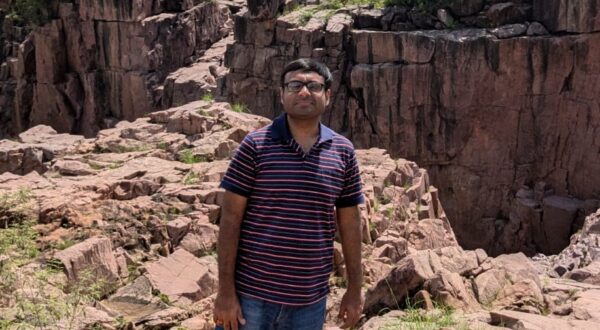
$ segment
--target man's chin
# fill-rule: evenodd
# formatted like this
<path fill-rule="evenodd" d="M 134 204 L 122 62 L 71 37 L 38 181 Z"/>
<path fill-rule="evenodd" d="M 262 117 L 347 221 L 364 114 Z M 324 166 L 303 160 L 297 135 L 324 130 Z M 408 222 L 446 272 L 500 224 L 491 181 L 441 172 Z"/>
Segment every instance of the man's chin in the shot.
<path fill-rule="evenodd" d="M 310 119 L 319 118 L 321 114 L 317 111 L 313 109 L 306 109 L 298 110 L 300 109 L 295 109 L 292 111 L 287 112 L 288 116 L 297 119 Z"/>

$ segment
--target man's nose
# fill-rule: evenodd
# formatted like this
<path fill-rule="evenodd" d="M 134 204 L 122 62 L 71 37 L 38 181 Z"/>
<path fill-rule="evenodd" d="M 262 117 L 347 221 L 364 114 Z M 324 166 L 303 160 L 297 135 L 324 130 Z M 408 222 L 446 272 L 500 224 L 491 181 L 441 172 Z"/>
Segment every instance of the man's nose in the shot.
<path fill-rule="evenodd" d="M 309 96 L 312 94 L 310 92 L 307 85 L 303 85 L 299 91 L 297 93 L 298 95 Z"/>

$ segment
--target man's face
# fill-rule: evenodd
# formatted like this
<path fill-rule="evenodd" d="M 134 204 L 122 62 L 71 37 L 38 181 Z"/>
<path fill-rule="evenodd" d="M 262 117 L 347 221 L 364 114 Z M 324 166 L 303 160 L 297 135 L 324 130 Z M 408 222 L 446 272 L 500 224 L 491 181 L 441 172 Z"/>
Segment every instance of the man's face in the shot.
<path fill-rule="evenodd" d="M 327 90 L 323 87 L 319 92 L 315 90 L 318 85 L 324 86 L 324 78 L 315 72 L 292 71 L 285 74 L 284 87 L 280 89 L 281 99 L 285 111 L 291 118 L 302 119 L 312 119 L 320 117 L 329 103 L 331 90 Z M 306 84 L 312 83 L 312 84 L 302 86 L 298 82 Z M 299 90 L 294 92 L 294 87 L 297 88 L 301 86 Z"/>

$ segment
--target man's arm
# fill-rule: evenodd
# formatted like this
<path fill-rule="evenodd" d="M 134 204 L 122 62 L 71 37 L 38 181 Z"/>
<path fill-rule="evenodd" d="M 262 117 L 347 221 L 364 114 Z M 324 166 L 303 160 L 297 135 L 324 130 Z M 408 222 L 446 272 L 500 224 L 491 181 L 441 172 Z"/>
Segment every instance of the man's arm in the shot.
<path fill-rule="evenodd" d="M 221 323 L 225 329 L 238 330 L 238 323 L 245 324 L 242 314 L 235 288 L 235 266 L 239 241 L 241 221 L 244 215 L 247 203 L 247 198 L 229 191 L 226 191 L 224 196 L 219 227 L 219 234 L 217 247 L 218 253 L 219 286 L 214 308 L 214 319 L 217 324 Z"/>
<path fill-rule="evenodd" d="M 361 223 L 360 214 L 358 206 L 351 206 L 337 209 L 337 219 L 348 280 L 347 286 L 347 290 L 342 299 L 338 318 L 344 321 L 341 328 L 348 328 L 357 323 L 362 312 L 363 303 L 361 294 L 362 280 L 363 282 L 361 255 L 361 245 L 362 241 L 361 232 Z"/>

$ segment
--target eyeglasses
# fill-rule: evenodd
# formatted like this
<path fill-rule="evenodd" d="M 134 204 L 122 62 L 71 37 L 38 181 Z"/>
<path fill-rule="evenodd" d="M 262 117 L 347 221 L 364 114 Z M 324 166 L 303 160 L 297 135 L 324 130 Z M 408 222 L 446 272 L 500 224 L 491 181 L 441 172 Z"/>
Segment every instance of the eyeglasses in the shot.
<path fill-rule="evenodd" d="M 292 92 L 296 93 L 302 90 L 303 87 L 306 86 L 309 92 L 314 93 L 320 92 L 324 90 L 325 85 L 318 82 L 312 81 L 307 82 L 297 81 L 293 80 L 295 81 L 290 81 L 284 84 L 285 88 L 290 92 Z"/>

